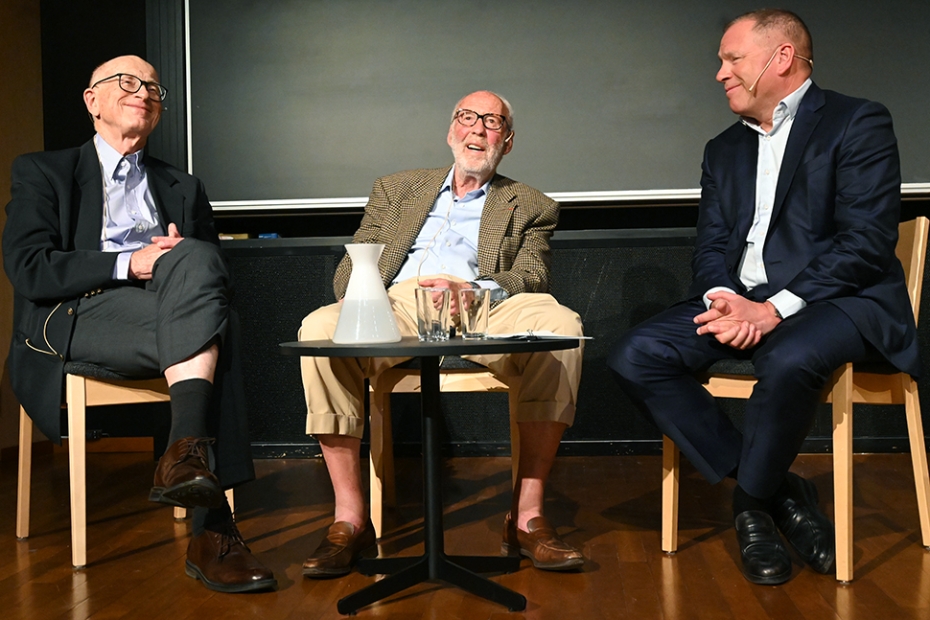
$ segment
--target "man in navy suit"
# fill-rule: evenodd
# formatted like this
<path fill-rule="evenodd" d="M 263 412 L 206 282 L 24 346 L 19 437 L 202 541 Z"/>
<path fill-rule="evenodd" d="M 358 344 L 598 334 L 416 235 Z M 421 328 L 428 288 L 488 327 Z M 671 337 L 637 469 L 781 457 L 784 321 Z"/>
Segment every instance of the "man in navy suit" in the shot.
<path fill-rule="evenodd" d="M 90 364 L 127 377 L 165 376 L 170 390 L 172 419 L 168 449 L 159 460 L 149 499 L 194 509 L 192 533 L 185 570 L 214 591 L 242 592 L 275 587 L 275 577 L 246 548 L 222 490 L 254 478 L 236 347 L 237 321 L 230 305 L 231 285 L 206 195 L 201 181 L 143 152 L 147 139 L 159 121 L 166 92 L 152 66 L 137 56 L 121 56 L 96 68 L 83 97 L 97 134 L 79 148 L 23 155 L 13 163 L 11 200 L 3 236 L 4 267 L 14 289 L 14 331 L 9 355 L 12 387 L 27 413 L 49 439 L 61 443 L 60 411 L 64 363 Z"/>
<path fill-rule="evenodd" d="M 798 16 L 783 10 L 760 10 L 740 16 L 726 27 L 719 49 L 721 67 L 715 79 L 723 85 L 731 109 L 741 119 L 707 144 L 703 161 L 697 239 L 692 261 L 693 279 L 688 298 L 625 334 L 614 349 L 608 362 L 622 388 L 647 412 L 710 482 L 734 477 L 733 511 L 744 576 L 753 583 L 778 584 L 791 578 L 791 562 L 779 530 L 812 568 L 825 574 L 833 570 L 835 556 L 833 527 L 819 508 L 815 485 L 788 471 L 810 427 L 823 388 L 836 367 L 851 361 L 884 360 L 915 376 L 919 371 L 915 324 L 895 250 L 900 207 L 899 159 L 890 115 L 883 105 L 819 89 L 811 80 L 813 53 L 810 32 Z M 752 359 L 758 383 L 746 405 L 743 427 L 738 431 L 693 375 L 724 358 Z"/>

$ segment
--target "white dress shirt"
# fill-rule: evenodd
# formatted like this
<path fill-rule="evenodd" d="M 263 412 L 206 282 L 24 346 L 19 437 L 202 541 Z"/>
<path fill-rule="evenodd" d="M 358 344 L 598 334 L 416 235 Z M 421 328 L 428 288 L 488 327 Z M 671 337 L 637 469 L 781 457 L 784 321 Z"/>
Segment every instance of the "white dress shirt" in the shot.
<path fill-rule="evenodd" d="M 807 79 L 798 89 L 780 101 L 774 110 L 772 128 L 767 133 L 756 122 L 741 117 L 741 122 L 758 133 L 758 150 L 754 216 L 746 240 L 746 245 L 739 269 L 740 280 L 749 290 L 768 282 L 763 259 L 764 246 L 770 225 L 777 183 L 786 146 L 800 103 L 813 81 Z M 768 298 L 784 319 L 805 308 L 807 302 L 784 288 Z M 734 291 L 726 287 L 715 287 L 706 292 L 704 298 L 706 306 L 710 305 L 707 295 L 718 290 Z"/>

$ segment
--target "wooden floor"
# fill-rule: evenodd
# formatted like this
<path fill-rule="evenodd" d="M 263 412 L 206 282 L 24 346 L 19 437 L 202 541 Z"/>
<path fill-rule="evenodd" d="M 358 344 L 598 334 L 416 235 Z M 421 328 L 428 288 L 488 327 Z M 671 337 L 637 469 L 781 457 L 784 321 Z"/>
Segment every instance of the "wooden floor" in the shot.
<path fill-rule="evenodd" d="M 921 547 L 908 455 L 856 456 L 855 501 L 855 583 L 845 587 L 796 563 L 794 580 L 781 587 L 753 586 L 741 578 L 729 511 L 730 483 L 708 486 L 686 463 L 683 468 L 680 551 L 672 557 L 661 553 L 659 539 L 659 457 L 574 457 L 559 459 L 551 480 L 547 512 L 567 541 L 583 549 L 587 562 L 581 572 L 562 574 L 534 570 L 525 560 L 519 572 L 492 578 L 528 597 L 527 609 L 519 614 L 442 584 L 422 584 L 359 612 L 357 616 L 410 620 L 422 618 L 562 619 L 566 618 L 725 619 L 833 618 L 863 620 L 930 618 L 930 554 Z M 276 592 L 236 595 L 213 593 L 183 573 L 189 522 L 174 522 L 170 509 L 146 502 L 154 466 L 149 454 L 91 454 L 88 458 L 89 499 L 88 568 L 74 572 L 70 565 L 67 461 L 62 454 L 37 458 L 34 471 L 32 535 L 27 542 L 14 537 L 15 462 L 0 465 L 0 618 L 43 619 L 183 619 L 236 618 L 291 619 L 338 618 L 336 600 L 372 581 L 357 573 L 335 580 L 303 579 L 299 565 L 321 538 L 331 518 L 332 494 L 321 460 L 256 461 L 258 480 L 236 491 L 239 525 L 253 552 L 275 571 L 280 586 Z M 459 554 L 494 554 L 499 551 L 501 523 L 509 501 L 509 458 L 464 458 L 445 461 L 446 551 Z M 388 531 L 380 550 L 386 555 L 414 555 L 422 552 L 419 459 L 399 460 L 400 506 L 388 515 Z M 801 456 L 794 470 L 815 480 L 832 516 L 832 480 L 828 456 Z"/>

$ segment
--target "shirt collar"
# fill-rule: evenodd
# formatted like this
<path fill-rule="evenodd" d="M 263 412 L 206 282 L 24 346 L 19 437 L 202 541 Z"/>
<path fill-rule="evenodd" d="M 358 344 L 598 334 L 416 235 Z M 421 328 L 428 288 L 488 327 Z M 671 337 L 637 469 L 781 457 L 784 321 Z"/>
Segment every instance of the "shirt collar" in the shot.
<path fill-rule="evenodd" d="M 811 85 L 812 81 L 809 77 L 800 87 L 780 101 L 773 113 L 773 125 L 771 131 L 767 135 L 774 135 L 786 120 L 793 120 L 797 114 L 801 101 Z M 747 126 L 764 135 L 766 134 L 757 123 L 745 117 L 741 117 L 741 122 Z"/>
<path fill-rule="evenodd" d="M 117 173 L 120 162 L 124 159 L 124 156 L 118 152 L 103 139 L 99 134 L 95 135 L 94 139 L 104 176 L 108 180 L 112 180 L 117 178 Z M 141 149 L 133 154 L 138 153 L 137 161 L 140 171 L 144 170 L 143 161 L 143 150 Z"/>
<path fill-rule="evenodd" d="M 462 198 L 457 199 L 452 191 L 452 181 L 455 169 L 455 166 L 453 165 L 446 177 L 440 189 L 439 195 L 448 190 L 455 200 L 462 202 L 466 202 L 474 200 L 483 196 L 487 193 L 490 184 L 493 177 L 480 187 L 467 193 Z"/>

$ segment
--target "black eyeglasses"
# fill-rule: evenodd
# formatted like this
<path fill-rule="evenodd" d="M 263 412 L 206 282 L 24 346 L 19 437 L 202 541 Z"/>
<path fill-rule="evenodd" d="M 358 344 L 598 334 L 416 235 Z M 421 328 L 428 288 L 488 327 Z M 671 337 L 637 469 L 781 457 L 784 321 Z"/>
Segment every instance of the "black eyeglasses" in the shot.
<path fill-rule="evenodd" d="M 121 89 L 129 93 L 136 93 L 144 86 L 149 94 L 155 99 L 159 101 L 164 101 L 167 95 L 167 89 L 159 83 L 142 80 L 134 75 L 122 73 L 118 73 L 111 76 L 99 80 L 90 86 L 93 88 L 100 84 L 114 79 L 118 79 L 118 83 Z"/>
<path fill-rule="evenodd" d="M 474 111 L 466 109 L 458 109 L 454 114 L 453 118 L 458 122 L 464 126 L 473 127 L 480 118 L 484 127 L 489 130 L 498 131 L 508 124 L 506 117 L 494 113 L 479 114 Z"/>

